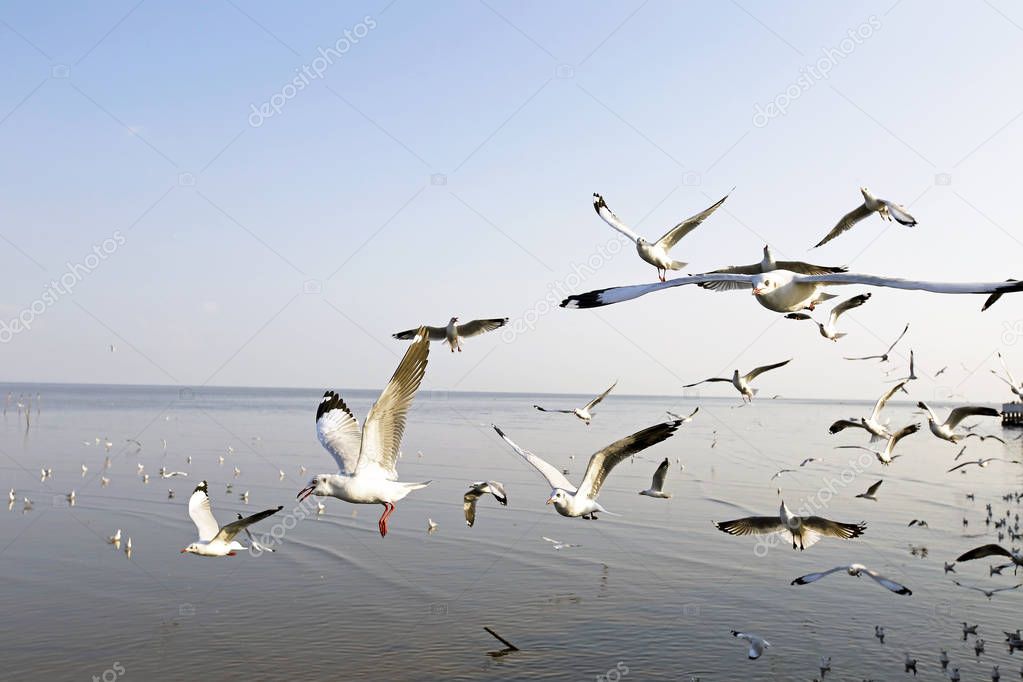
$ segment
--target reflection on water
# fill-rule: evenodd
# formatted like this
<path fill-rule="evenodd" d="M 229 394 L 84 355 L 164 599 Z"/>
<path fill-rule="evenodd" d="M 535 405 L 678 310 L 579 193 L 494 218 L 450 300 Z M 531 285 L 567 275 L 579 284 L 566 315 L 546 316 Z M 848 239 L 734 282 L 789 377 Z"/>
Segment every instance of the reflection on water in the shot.
<path fill-rule="evenodd" d="M 422 393 L 412 411 L 399 468 L 403 479 L 434 481 L 399 503 L 385 540 L 376 533 L 380 510 L 327 499 L 320 515 L 313 500 L 300 506 L 294 497 L 312 474 L 333 470 L 312 429 L 319 390 L 45 386 L 0 386 L 0 391 L 43 396 L 28 428 L 13 408 L 0 421 L 0 484 L 17 492 L 0 519 L 0 569 L 4 578 L 4 677 L 89 678 L 109 672 L 135 679 L 288 678 L 592 680 L 615 673 L 623 679 L 784 680 L 814 678 L 822 655 L 832 656 L 830 680 L 901 677 L 905 651 L 919 659 L 921 679 L 939 679 L 939 649 L 946 648 L 966 679 L 988 679 L 993 663 L 1014 674 L 1020 665 L 1001 644 L 1001 632 L 1019 627 L 1020 593 L 983 594 L 953 587 L 951 579 L 985 587 L 1010 586 L 1015 578 L 990 574 L 985 560 L 959 565 L 946 577 L 942 563 L 998 536 L 984 518 L 991 502 L 996 520 L 1019 507 L 1001 496 L 1020 487 L 1020 466 L 1001 463 L 963 475 L 945 473 L 958 449 L 923 432 L 900 442 L 901 458 L 887 469 L 833 446 L 862 443 L 858 433 L 827 434 L 830 421 L 869 410 L 866 405 L 768 400 L 737 410 L 732 400 L 610 397 L 590 428 L 572 418 L 531 410 L 536 395 Z M 549 492 L 541 478 L 493 434 L 491 422 L 578 481 L 590 453 L 619 437 L 698 404 L 702 410 L 670 440 L 616 468 L 601 492 L 601 503 L 616 514 L 591 521 L 561 518 L 543 503 Z M 271 535 L 278 552 L 210 560 L 178 553 L 196 534 L 185 510 L 191 487 L 206 477 L 218 521 L 282 503 L 284 511 L 253 530 Z M 853 542 L 826 538 L 805 552 L 717 532 L 710 521 L 776 512 L 781 498 L 837 520 L 868 522 L 866 536 Z M 912 597 L 897 597 L 872 582 L 839 574 L 806 586 L 789 585 L 794 576 L 859 560 L 913 589 Z M 464 524 L 461 496 L 471 481 L 490 479 L 506 484 L 509 506 L 482 498 L 473 529 Z M 774 645 L 760 660 L 747 661 L 743 644 L 728 635 L 732 628 L 763 635 Z M 662 458 L 669 457 L 668 501 L 639 496 Z M 971 442 L 976 456 L 1020 456 L 1020 443 Z M 979 658 L 961 635 L 961 621 L 978 622 L 988 648 Z M 356 414 L 364 417 L 376 392 L 345 391 Z M 893 425 L 917 419 L 909 402 L 888 406 Z M 884 480 L 876 501 L 854 498 L 879 478 Z M 483 629 L 487 625 L 520 650 L 510 651 Z M 543 536 L 580 546 L 556 550 Z M 875 624 L 886 628 L 884 645 L 873 638 Z M 190 477 L 160 478 L 161 466 Z M 782 467 L 797 470 L 770 481 Z M 120 527 L 123 541 L 107 542 Z"/>

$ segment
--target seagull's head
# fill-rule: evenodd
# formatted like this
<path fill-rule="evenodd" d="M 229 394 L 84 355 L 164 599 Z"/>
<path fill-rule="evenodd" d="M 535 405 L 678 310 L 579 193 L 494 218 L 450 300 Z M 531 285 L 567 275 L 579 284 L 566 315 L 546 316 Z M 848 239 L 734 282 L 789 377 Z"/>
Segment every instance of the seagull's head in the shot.
<path fill-rule="evenodd" d="M 566 491 L 559 488 L 555 488 L 546 502 L 546 504 L 553 504 L 558 509 L 563 509 L 567 507 L 568 503 L 568 495 Z"/>
<path fill-rule="evenodd" d="M 303 501 L 311 495 L 325 496 L 329 496 L 329 485 L 328 476 L 323 474 L 312 477 L 306 487 L 301 490 L 296 496 L 299 501 Z"/>
<path fill-rule="evenodd" d="M 450 318 L 449 323 L 453 324 L 458 322 L 459 318 L 456 316 L 454 316 Z"/>
<path fill-rule="evenodd" d="M 872 195 L 870 191 L 867 187 L 863 186 L 859 187 L 861 193 L 864 197 L 866 199 L 872 197 Z"/>
<path fill-rule="evenodd" d="M 778 288 L 779 284 L 777 273 L 763 273 L 755 277 L 752 282 L 752 292 L 754 296 L 762 296 L 770 293 Z"/>
<path fill-rule="evenodd" d="M 192 543 L 184 548 L 179 552 L 183 554 L 187 553 L 199 554 L 199 547 L 198 543 Z"/>

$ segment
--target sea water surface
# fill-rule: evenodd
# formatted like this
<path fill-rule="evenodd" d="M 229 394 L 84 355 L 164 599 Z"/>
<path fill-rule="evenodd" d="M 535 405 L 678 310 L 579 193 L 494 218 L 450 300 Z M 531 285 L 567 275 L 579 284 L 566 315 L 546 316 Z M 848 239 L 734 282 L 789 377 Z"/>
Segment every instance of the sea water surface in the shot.
<path fill-rule="evenodd" d="M 960 447 L 939 441 L 925 429 L 899 444 L 900 458 L 888 469 L 856 450 L 835 450 L 837 444 L 866 444 L 862 430 L 828 435 L 833 419 L 868 414 L 870 403 L 761 399 L 747 408 L 731 398 L 609 396 L 589 428 L 572 416 L 536 412 L 531 403 L 570 408 L 587 402 L 587 396 L 421 392 L 411 412 L 398 468 L 402 481 L 433 481 L 398 504 L 385 539 L 377 533 L 378 506 L 354 506 L 328 497 L 324 514 L 294 498 L 313 473 L 333 473 L 333 462 L 315 439 L 314 415 L 322 390 L 58 385 L 0 385 L 0 392 L 33 397 L 29 424 L 12 403 L 0 421 L 0 488 L 15 488 L 19 501 L 0 514 L 2 672 L 3 679 L 86 679 L 621 680 L 814 680 L 821 654 L 833 657 L 828 680 L 903 679 L 904 652 L 919 658 L 919 680 L 943 679 L 938 663 L 939 648 L 946 648 L 966 680 L 989 679 L 992 665 L 1001 664 L 1003 678 L 1018 676 L 1023 655 L 1007 653 L 1002 632 L 1023 626 L 1023 590 L 986 597 L 951 583 L 1013 586 L 1014 576 L 988 576 L 990 560 L 978 560 L 945 575 L 942 563 L 979 544 L 998 541 L 983 506 L 990 501 L 997 517 L 1020 510 L 1001 496 L 1021 489 L 1023 466 L 1000 462 L 964 473 L 946 473 Z M 580 480 L 590 453 L 623 436 L 699 405 L 701 411 L 672 438 L 613 470 L 599 498 L 612 513 L 593 521 L 562 518 L 544 502 L 550 490 L 541 477 L 498 438 L 489 425 L 497 424 L 519 443 Z M 205 478 L 219 522 L 281 504 L 285 510 L 253 529 L 273 536 L 277 553 L 212 559 L 178 553 L 197 536 L 187 513 L 187 496 Z M 717 532 L 711 521 L 776 512 L 783 497 L 790 506 L 844 521 L 867 521 L 865 537 L 850 542 L 827 537 L 807 551 Z M 860 561 L 911 587 L 913 596 L 896 596 L 871 581 L 839 574 L 807 586 L 789 585 L 796 576 L 853 561 Z M 506 509 L 489 496 L 481 500 L 474 529 L 465 525 L 461 497 L 470 481 L 501 480 L 510 495 Z M 669 501 L 638 496 L 662 458 L 670 460 Z M 728 634 L 732 628 L 762 635 L 773 645 L 761 660 L 747 661 L 745 645 Z M 967 455 L 1021 458 L 1020 444 L 970 441 Z M 959 621 L 978 622 L 988 650 L 978 657 L 961 635 Z M 909 397 L 887 407 L 893 426 L 921 419 Z M 361 421 L 377 391 L 341 391 Z M 105 541 L 118 527 L 134 543 L 131 558 Z M 521 650 L 496 656 L 503 646 L 482 629 L 489 625 Z M 854 498 L 878 479 L 884 479 L 877 502 Z M 187 471 L 189 478 L 160 479 L 159 467 Z M 542 536 L 580 545 L 557 552 Z M 887 629 L 883 646 L 872 636 L 878 623 Z M 997 420 L 989 419 L 980 429 L 1001 434 Z M 40 482 L 40 467 L 53 468 L 53 478 Z M 929 528 L 907 527 L 913 518 L 926 519 Z M 798 470 L 770 480 L 782 467 Z M 808 456 L 825 460 L 799 467 Z M 428 517 L 439 525 L 428 535 Z"/>

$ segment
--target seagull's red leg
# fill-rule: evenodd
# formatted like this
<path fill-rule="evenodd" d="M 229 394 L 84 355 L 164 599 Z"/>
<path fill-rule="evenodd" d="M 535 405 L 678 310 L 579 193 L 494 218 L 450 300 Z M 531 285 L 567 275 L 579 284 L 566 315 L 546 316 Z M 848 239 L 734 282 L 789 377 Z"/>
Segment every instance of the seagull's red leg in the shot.
<path fill-rule="evenodd" d="M 386 536 L 388 530 L 387 525 L 387 521 L 395 509 L 395 504 L 384 502 L 385 510 L 381 517 L 378 525 L 382 537 Z"/>

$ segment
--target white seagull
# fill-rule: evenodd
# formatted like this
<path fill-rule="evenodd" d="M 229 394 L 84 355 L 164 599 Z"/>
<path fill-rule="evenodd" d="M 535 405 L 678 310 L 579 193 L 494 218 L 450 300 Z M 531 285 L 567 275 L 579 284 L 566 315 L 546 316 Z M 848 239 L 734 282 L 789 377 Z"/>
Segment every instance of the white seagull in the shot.
<path fill-rule="evenodd" d="M 802 550 L 813 545 L 823 536 L 828 536 L 849 539 L 861 536 L 866 528 L 865 521 L 857 524 L 838 522 L 816 516 L 801 517 L 792 513 L 782 500 L 778 516 L 753 516 L 722 522 L 713 522 L 716 528 L 731 535 L 765 535 L 778 533 L 789 536 L 793 548 Z"/>
<path fill-rule="evenodd" d="M 850 229 L 857 223 L 875 213 L 879 215 L 882 220 L 892 221 L 893 219 L 900 224 L 911 227 L 917 225 L 916 221 L 903 206 L 887 200 L 875 197 L 866 187 L 859 187 L 864 200 L 862 204 L 842 217 L 835 226 L 814 248 L 820 247 Z"/>
<path fill-rule="evenodd" d="M 901 456 L 893 454 L 894 449 L 899 441 L 907 436 L 917 432 L 921 428 L 920 424 L 910 424 L 893 434 L 887 438 L 885 448 L 880 451 L 875 450 L 862 446 L 855 446 L 851 445 L 839 446 L 835 449 L 857 449 L 864 450 L 873 454 L 882 465 L 887 466 L 891 464 L 895 459 Z"/>
<path fill-rule="evenodd" d="M 995 376 L 1008 385 L 1012 393 L 1016 396 L 1015 400 L 1023 399 L 1023 384 L 1017 383 L 1014 377 L 1005 362 L 1001 352 L 996 353 L 1007 376 L 1003 377 L 996 372 L 996 370 L 990 370 Z"/>
<path fill-rule="evenodd" d="M 199 540 L 188 545 L 181 552 L 210 557 L 235 556 L 237 550 L 245 550 L 246 547 L 234 539 L 236 535 L 249 526 L 280 511 L 283 506 L 262 511 L 231 523 L 221 528 L 212 513 L 208 492 L 207 482 L 203 480 L 194 490 L 188 505 L 189 514 L 199 533 Z"/>
<path fill-rule="evenodd" d="M 760 274 L 702 274 L 680 277 L 662 282 L 607 288 L 570 296 L 561 302 L 561 307 L 576 309 L 600 307 L 634 299 L 656 291 L 685 285 L 729 282 L 752 287 L 753 294 L 760 305 L 775 312 L 786 313 L 807 309 L 812 310 L 817 304 L 835 296 L 821 290 L 825 287 L 854 284 L 910 290 L 919 290 L 945 294 L 1003 294 L 1023 291 L 1023 281 L 961 283 L 913 280 L 843 272 L 815 275 L 804 275 L 780 269 Z"/>
<path fill-rule="evenodd" d="M 1023 552 L 1017 551 L 1011 551 L 1004 548 L 997 544 L 987 544 L 968 551 L 959 556 L 956 560 L 956 562 L 973 560 L 990 556 L 1003 556 L 1009 558 L 1015 566 L 1014 571 L 1014 575 L 1018 568 L 1023 567 Z"/>
<path fill-rule="evenodd" d="M 673 420 L 679 421 L 683 423 L 687 423 L 692 421 L 694 416 L 696 415 L 700 408 L 696 407 L 690 414 L 684 416 L 675 413 L 671 411 L 666 411 L 666 414 Z"/>
<path fill-rule="evenodd" d="M 601 449 L 591 456 L 582 480 L 577 489 L 559 470 L 534 454 L 521 448 L 512 441 L 495 424 L 494 429 L 514 450 L 543 475 L 552 488 L 546 504 L 552 504 L 560 515 L 568 517 L 581 517 L 585 519 L 596 519 L 596 512 L 610 513 L 599 504 L 596 499 L 607 476 L 615 466 L 629 457 L 671 437 L 681 424 L 676 421 L 654 425 L 617 441 Z"/>
<path fill-rule="evenodd" d="M 776 261 L 768 245 L 764 245 L 763 250 L 763 259 L 758 263 L 742 266 L 729 266 L 711 271 L 707 274 L 737 274 L 754 275 L 779 270 L 783 270 L 806 275 L 819 275 L 846 272 L 848 268 L 839 266 L 821 266 L 798 261 Z M 717 291 L 726 291 L 751 288 L 752 283 L 744 281 L 738 281 L 721 280 L 699 283 L 699 287 Z"/>
<path fill-rule="evenodd" d="M 792 359 L 755 368 L 744 375 L 740 375 L 738 369 L 734 370 L 732 378 L 717 377 L 713 377 L 697 382 L 691 384 L 683 385 L 683 388 L 689 388 L 703 383 L 712 382 L 720 382 L 731 383 L 741 395 L 744 402 L 751 402 L 759 389 L 753 389 L 748 385 L 758 376 L 767 371 L 782 367 L 788 364 Z"/>
<path fill-rule="evenodd" d="M 382 538 L 387 532 L 387 520 L 394 510 L 396 503 L 413 491 L 426 487 L 430 482 L 406 483 L 397 481 L 396 464 L 409 408 L 424 376 L 428 358 L 430 341 L 427 328 L 420 327 L 415 340 L 411 343 L 389 383 L 369 412 L 364 426 L 360 428 L 358 421 L 338 394 L 333 391 L 326 391 L 316 412 L 316 431 L 321 443 L 338 465 L 338 474 L 318 474 L 296 495 L 301 501 L 310 495 L 331 496 L 355 504 L 381 504 L 385 509 L 377 524 Z"/>
<path fill-rule="evenodd" d="M 672 497 L 672 493 L 664 492 L 663 489 L 666 477 L 669 467 L 669 460 L 666 456 L 653 474 L 651 487 L 638 493 L 638 494 L 656 498 L 669 499 Z"/>
<path fill-rule="evenodd" d="M 165 479 L 175 477 L 187 477 L 189 473 L 180 471 L 170 471 L 165 467 L 161 467 L 159 473 L 161 477 Z"/>
<path fill-rule="evenodd" d="M 995 593 L 1014 590 L 1017 589 L 1023 585 L 1023 583 L 1018 584 L 1008 587 L 1004 587 L 989 589 L 973 586 L 963 584 L 956 580 L 952 582 L 957 586 L 977 591 L 982 593 L 990 600 Z"/>
<path fill-rule="evenodd" d="M 727 195 L 705 210 L 684 220 L 673 227 L 658 240 L 652 243 L 633 231 L 612 212 L 601 195 L 593 193 L 593 206 L 598 215 L 610 226 L 625 236 L 634 243 L 641 259 L 655 267 L 660 281 L 664 281 L 667 270 L 679 270 L 687 265 L 687 263 L 673 260 L 668 253 L 679 241 L 697 227 L 727 200 Z"/>
<path fill-rule="evenodd" d="M 854 563 L 847 565 L 840 566 L 821 572 L 811 573 L 795 578 L 790 584 L 795 585 L 802 585 L 810 583 L 837 572 L 846 571 L 850 576 L 859 577 L 865 574 L 880 585 L 897 594 L 904 595 L 911 595 L 912 591 L 903 585 L 891 580 L 859 563 Z"/>
<path fill-rule="evenodd" d="M 877 501 L 877 497 L 876 495 L 878 490 L 883 483 L 883 480 L 880 480 L 868 487 L 867 491 L 863 493 L 855 495 L 857 498 L 861 498 L 870 500 Z"/>
<path fill-rule="evenodd" d="M 972 416 L 1000 416 L 1000 412 L 994 408 L 979 406 L 963 406 L 954 408 L 944 422 L 939 422 L 937 416 L 923 401 L 917 403 L 918 408 L 927 412 L 930 431 L 937 437 L 954 444 L 969 435 L 955 433 L 955 429 L 962 420 Z"/>
<path fill-rule="evenodd" d="M 867 302 L 872 294 L 866 293 L 854 296 L 838 304 L 831 310 L 826 323 L 816 322 L 809 314 L 802 312 L 793 312 L 784 316 L 789 319 L 800 320 L 811 320 L 818 326 L 820 334 L 826 339 L 836 342 L 847 334 L 837 331 L 837 322 L 840 316 L 846 312 Z"/>
<path fill-rule="evenodd" d="M 765 649 L 771 646 L 769 642 L 758 636 L 753 634 L 739 632 L 735 630 L 731 630 L 732 636 L 749 642 L 748 659 L 757 659 L 764 653 Z"/>
<path fill-rule="evenodd" d="M 871 434 L 871 440 L 888 439 L 892 435 L 886 424 L 881 421 L 881 412 L 894 394 L 904 387 L 907 382 L 904 380 L 892 386 L 877 400 L 869 417 L 842 419 L 835 421 L 829 428 L 829 432 L 833 435 L 847 428 L 862 428 Z"/>
<path fill-rule="evenodd" d="M 613 384 L 602 393 L 594 398 L 581 408 L 577 408 L 570 410 L 554 409 L 550 409 L 534 404 L 533 407 L 539 411 L 557 413 L 573 414 L 589 426 L 594 414 L 595 407 L 604 400 L 607 395 L 617 386 L 617 379 Z"/>
<path fill-rule="evenodd" d="M 508 323 L 509 318 L 497 318 L 473 320 L 464 324 L 458 325 L 459 317 L 452 317 L 447 325 L 442 327 L 435 327 L 429 326 L 406 330 L 392 335 L 395 339 L 406 340 L 417 338 L 418 334 L 425 328 L 429 340 L 443 340 L 449 345 L 451 352 L 462 351 L 462 338 L 470 338 L 500 328 Z"/>
<path fill-rule="evenodd" d="M 957 470 L 970 465 L 975 465 L 981 468 L 986 468 L 989 463 L 993 461 L 1010 461 L 1000 458 L 992 457 L 990 458 L 986 458 L 968 461 L 963 462 L 947 470 L 947 473 Z M 1014 463 L 1019 463 L 1015 460 L 1010 460 Z"/>
<path fill-rule="evenodd" d="M 506 493 L 503 485 L 496 481 L 471 482 L 469 490 L 463 495 L 463 509 L 467 526 L 472 527 L 475 521 L 477 503 L 480 498 L 489 492 L 501 505 L 506 506 L 508 502 Z"/>

